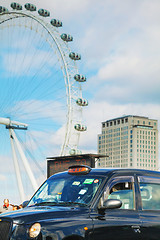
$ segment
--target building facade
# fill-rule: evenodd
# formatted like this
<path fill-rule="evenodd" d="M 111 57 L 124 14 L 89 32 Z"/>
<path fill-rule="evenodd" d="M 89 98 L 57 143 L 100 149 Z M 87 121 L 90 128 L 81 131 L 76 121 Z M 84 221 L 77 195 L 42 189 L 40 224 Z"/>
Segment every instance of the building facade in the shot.
<path fill-rule="evenodd" d="M 136 116 L 128 115 L 130 116 L 126 116 L 109 120 L 102 122 L 102 132 L 98 136 L 98 153 L 107 155 L 107 157 L 98 160 L 97 167 L 107 167 L 138 168 L 143 169 L 158 170 L 158 121 L 153 119 L 149 119 L 148 117 Z"/>

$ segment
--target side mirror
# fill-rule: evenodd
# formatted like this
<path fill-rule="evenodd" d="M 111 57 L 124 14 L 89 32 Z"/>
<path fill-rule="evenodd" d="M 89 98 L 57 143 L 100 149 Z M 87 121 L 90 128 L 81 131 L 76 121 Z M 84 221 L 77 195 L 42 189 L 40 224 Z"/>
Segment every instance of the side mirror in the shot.
<path fill-rule="evenodd" d="M 24 201 L 22 204 L 22 208 L 24 208 L 28 205 L 29 201 L 27 200 L 28 201 Z"/>
<path fill-rule="evenodd" d="M 113 209 L 120 208 L 122 205 L 122 201 L 118 199 L 109 199 L 105 201 L 104 200 L 103 207 L 101 208 L 106 209 Z"/>

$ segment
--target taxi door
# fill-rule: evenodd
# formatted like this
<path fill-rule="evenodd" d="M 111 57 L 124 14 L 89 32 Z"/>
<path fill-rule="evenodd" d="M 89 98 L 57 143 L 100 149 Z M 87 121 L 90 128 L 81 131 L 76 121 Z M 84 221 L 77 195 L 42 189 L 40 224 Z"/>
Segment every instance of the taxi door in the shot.
<path fill-rule="evenodd" d="M 160 177 L 148 176 L 139 176 L 138 179 L 140 192 L 141 200 L 141 205 L 140 218 L 142 222 L 141 231 L 141 232 L 143 239 L 148 240 L 159 240 L 160 238 Z"/>
<path fill-rule="evenodd" d="M 98 214 L 92 213 L 94 229 L 94 240 L 109 240 L 107 239 L 116 240 L 124 239 L 129 240 L 137 240 L 141 239 L 140 221 L 138 211 L 136 211 L 136 204 L 135 191 L 134 176 L 121 176 L 119 177 L 114 177 L 108 182 L 103 194 L 100 200 L 98 208 Z M 100 206 L 106 199 L 119 199 L 123 202 L 121 208 L 115 209 L 104 209 Z"/>

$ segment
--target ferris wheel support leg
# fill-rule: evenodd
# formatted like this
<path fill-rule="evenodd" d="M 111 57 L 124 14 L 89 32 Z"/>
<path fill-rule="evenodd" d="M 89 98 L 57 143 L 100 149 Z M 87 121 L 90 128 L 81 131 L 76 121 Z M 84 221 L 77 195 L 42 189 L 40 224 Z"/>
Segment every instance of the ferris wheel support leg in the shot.
<path fill-rule="evenodd" d="M 18 186 L 20 196 L 21 200 L 21 202 L 24 202 L 26 200 L 25 197 L 24 190 L 22 182 L 21 173 L 20 175 L 20 170 L 17 157 L 16 154 L 15 148 L 13 140 L 10 129 L 9 129 L 11 144 L 12 152 L 13 156 L 14 164 L 16 175 Z"/>
<path fill-rule="evenodd" d="M 14 140 L 18 151 L 21 158 L 23 162 L 24 166 L 29 178 L 35 192 L 38 188 L 38 185 L 34 176 L 31 169 L 27 159 L 22 148 L 20 143 L 16 136 L 16 135 L 13 129 L 10 129 L 11 134 Z"/>

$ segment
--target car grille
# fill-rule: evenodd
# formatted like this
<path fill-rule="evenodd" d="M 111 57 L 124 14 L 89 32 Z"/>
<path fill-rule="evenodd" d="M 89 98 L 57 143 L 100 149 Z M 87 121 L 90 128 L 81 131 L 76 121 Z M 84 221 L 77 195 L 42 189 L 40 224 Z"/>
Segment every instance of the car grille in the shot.
<path fill-rule="evenodd" d="M 8 221 L 0 221 L 0 240 L 9 240 L 9 238 L 11 230 L 12 223 Z"/>

